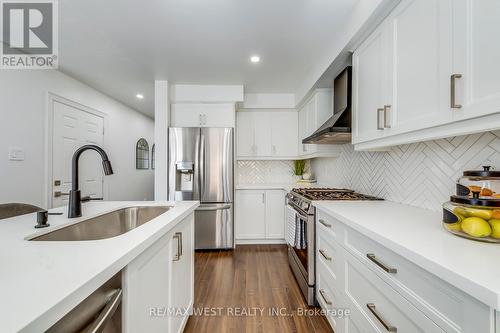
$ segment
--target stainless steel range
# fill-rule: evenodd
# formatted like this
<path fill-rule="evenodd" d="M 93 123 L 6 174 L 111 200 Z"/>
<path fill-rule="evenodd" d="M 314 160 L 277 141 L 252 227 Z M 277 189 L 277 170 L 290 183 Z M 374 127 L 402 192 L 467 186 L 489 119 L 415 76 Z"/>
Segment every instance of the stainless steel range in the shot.
<path fill-rule="evenodd" d="M 292 190 L 288 196 L 287 215 L 287 230 L 286 235 L 288 246 L 288 251 L 289 263 L 303 293 L 309 305 L 315 305 L 315 253 L 316 249 L 315 244 L 315 209 L 312 204 L 312 201 L 319 200 L 384 200 L 379 198 L 358 193 L 348 189 L 324 188 L 298 188 Z"/>

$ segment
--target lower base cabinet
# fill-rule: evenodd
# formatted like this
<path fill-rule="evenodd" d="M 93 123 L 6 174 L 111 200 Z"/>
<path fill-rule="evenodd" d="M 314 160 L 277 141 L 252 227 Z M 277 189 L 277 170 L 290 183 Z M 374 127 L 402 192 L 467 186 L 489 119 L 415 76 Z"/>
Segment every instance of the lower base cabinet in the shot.
<path fill-rule="evenodd" d="M 235 234 L 236 242 L 241 244 L 284 243 L 285 233 L 285 203 L 286 191 L 274 189 L 272 190 L 237 190 L 235 197 Z"/>
<path fill-rule="evenodd" d="M 318 209 L 318 224 L 316 258 L 317 275 L 316 286 L 316 297 L 335 333 L 370 332 L 414 332 L 437 333 L 445 332 L 464 333 L 500 333 L 499 329 L 495 327 L 497 314 L 486 305 L 434 275 L 325 213 Z M 331 227 L 325 229 L 320 221 Z M 349 310 L 349 315 L 343 315 Z"/>
<path fill-rule="evenodd" d="M 194 298 L 194 213 L 190 215 L 136 258 L 123 271 L 123 300 L 122 304 L 123 322 L 123 332 L 130 333 L 141 332 L 156 333 L 178 333 L 182 332 L 187 322 Z"/>

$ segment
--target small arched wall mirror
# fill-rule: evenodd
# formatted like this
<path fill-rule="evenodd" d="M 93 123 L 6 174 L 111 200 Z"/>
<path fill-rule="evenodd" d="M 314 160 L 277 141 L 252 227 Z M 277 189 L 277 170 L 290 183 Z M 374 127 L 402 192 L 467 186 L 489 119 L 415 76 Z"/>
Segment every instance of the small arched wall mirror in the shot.
<path fill-rule="evenodd" d="M 137 141 L 136 148 L 136 169 L 149 169 L 149 146 L 147 141 L 143 138 L 142 138 Z"/>
<path fill-rule="evenodd" d="M 155 144 L 152 145 L 151 156 L 151 169 L 155 169 Z"/>

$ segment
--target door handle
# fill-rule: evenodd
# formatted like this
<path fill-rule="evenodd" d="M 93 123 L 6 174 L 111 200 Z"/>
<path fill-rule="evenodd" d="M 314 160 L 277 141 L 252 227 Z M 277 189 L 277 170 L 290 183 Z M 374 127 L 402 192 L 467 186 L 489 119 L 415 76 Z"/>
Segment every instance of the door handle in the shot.
<path fill-rule="evenodd" d="M 60 191 L 55 191 L 54 193 L 54 197 L 56 197 L 67 196 L 70 194 L 68 193 L 64 193 Z"/>
<path fill-rule="evenodd" d="M 367 307 L 370 311 L 375 317 L 384 327 L 388 332 L 397 332 L 397 328 L 387 323 L 380 314 L 376 311 L 376 307 L 375 304 L 371 303 L 369 303 L 365 305 L 367 306 Z"/>
<path fill-rule="evenodd" d="M 265 204 L 265 192 L 263 192 L 262 195 L 262 203 Z"/>
<path fill-rule="evenodd" d="M 456 79 L 462 78 L 462 74 L 452 74 L 450 78 L 450 83 L 451 87 L 450 92 L 450 107 L 453 108 L 462 108 L 462 105 L 458 104 L 456 104 Z"/>
<path fill-rule="evenodd" d="M 384 264 L 376 258 L 375 254 L 370 253 L 366 255 L 369 260 L 373 262 L 378 266 L 388 273 L 392 273 L 393 274 L 397 273 L 397 270 L 398 269 L 389 267 Z"/>
<path fill-rule="evenodd" d="M 391 128 L 390 120 L 389 122 L 390 117 L 388 117 L 388 109 L 390 112 L 391 108 L 391 105 L 384 105 L 384 128 Z"/>
<path fill-rule="evenodd" d="M 199 114 L 199 124 L 202 125 L 203 125 L 203 115 L 201 114 Z"/>
<path fill-rule="evenodd" d="M 377 111 L 377 130 L 383 130 L 384 128 L 384 126 L 385 118 L 382 122 L 382 118 L 384 115 L 384 108 L 378 108 Z"/>

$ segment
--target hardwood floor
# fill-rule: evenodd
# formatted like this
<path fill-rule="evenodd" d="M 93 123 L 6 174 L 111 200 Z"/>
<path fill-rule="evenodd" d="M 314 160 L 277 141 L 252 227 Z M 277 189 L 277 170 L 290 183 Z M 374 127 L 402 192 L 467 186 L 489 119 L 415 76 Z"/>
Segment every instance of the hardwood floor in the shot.
<path fill-rule="evenodd" d="M 324 317 L 300 315 L 300 310 L 308 308 L 288 264 L 286 245 L 243 245 L 238 247 L 233 251 L 222 251 L 196 252 L 195 259 L 195 311 L 208 310 L 213 311 L 204 315 L 196 314 L 190 317 L 184 332 L 189 333 L 199 333 L 208 332 L 212 333 L 239 332 L 257 333 L 280 332 L 333 332 Z M 247 311 L 246 317 L 242 311 Z M 275 313 L 270 313 L 274 309 Z"/>

